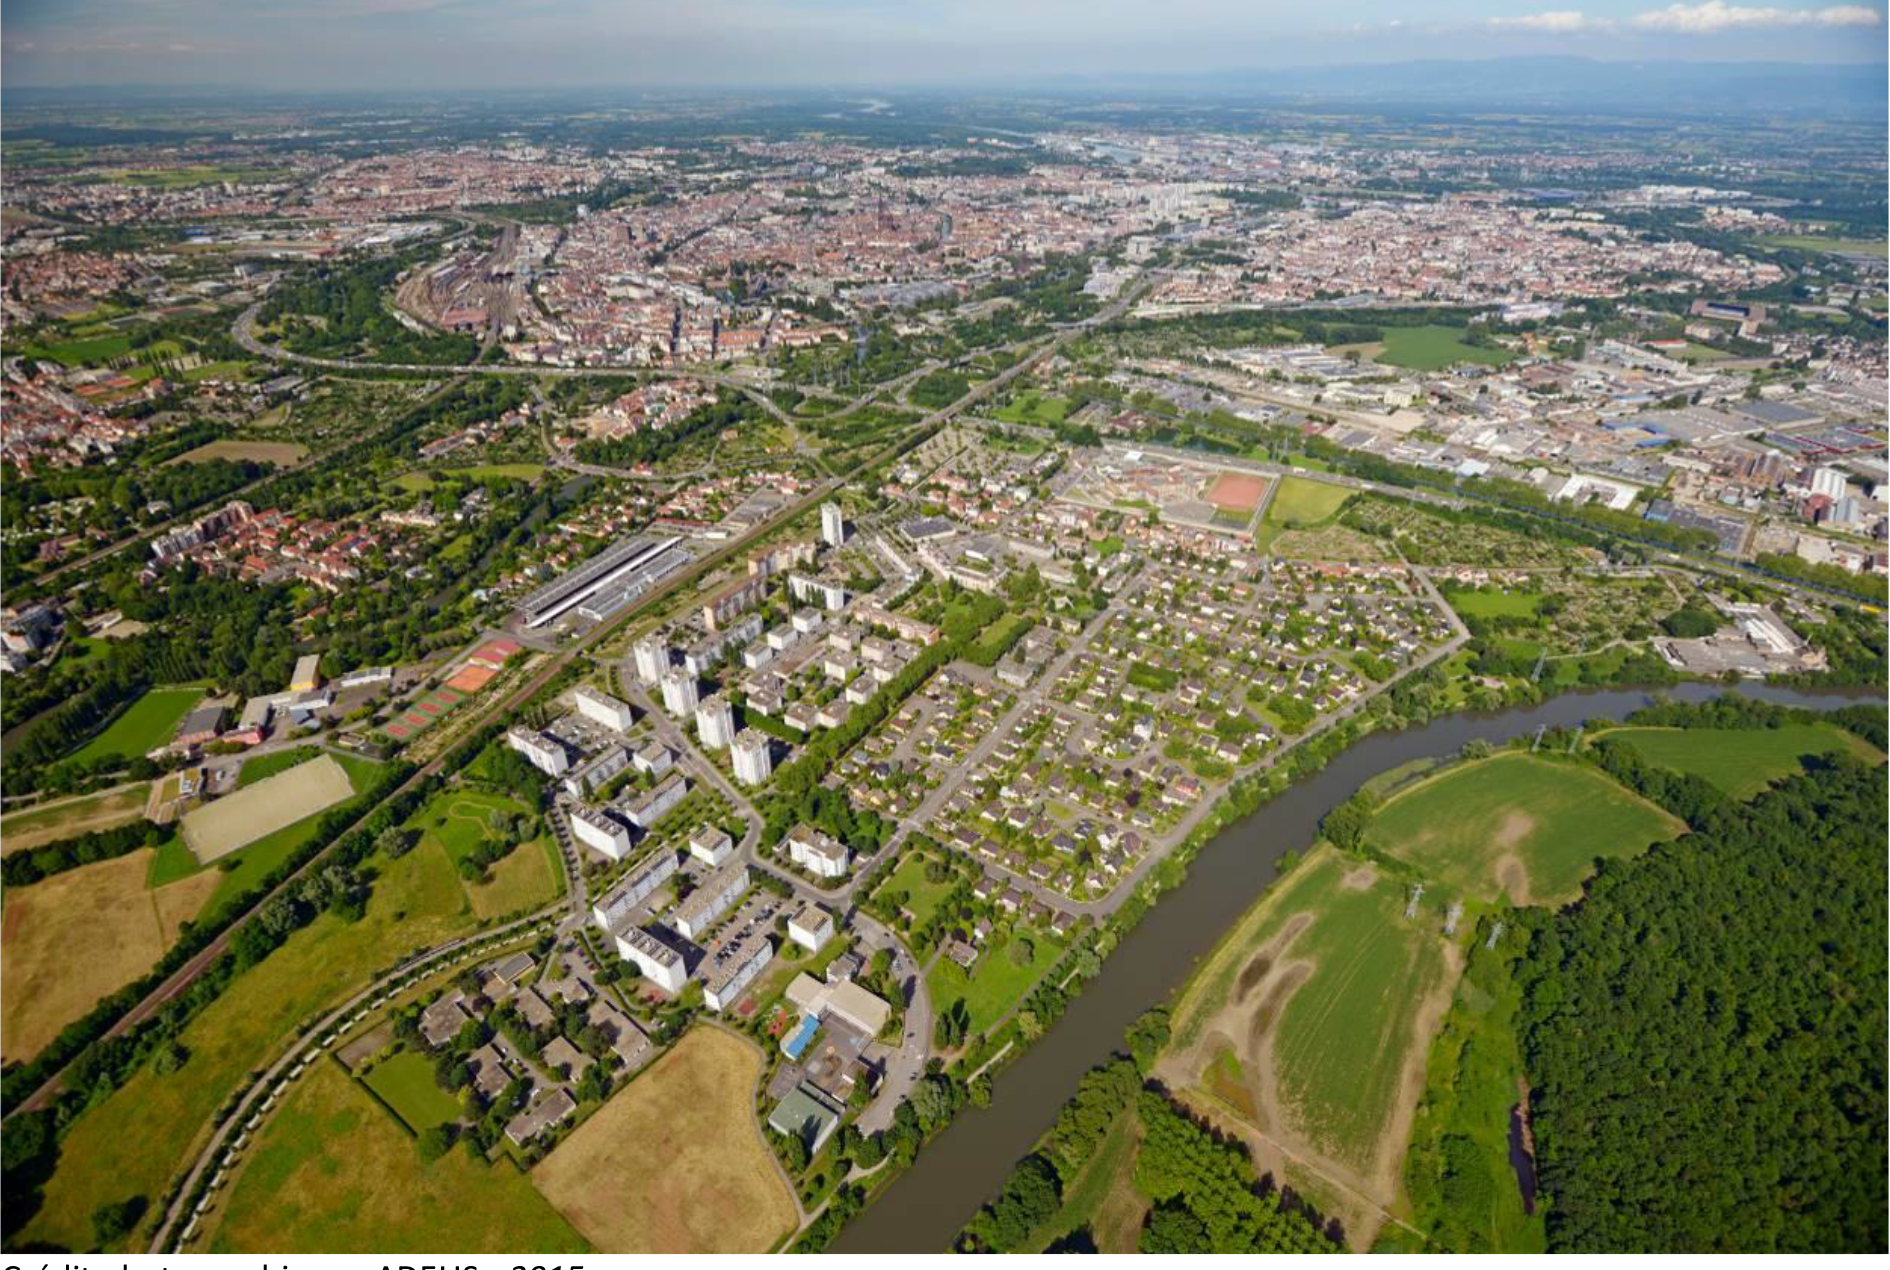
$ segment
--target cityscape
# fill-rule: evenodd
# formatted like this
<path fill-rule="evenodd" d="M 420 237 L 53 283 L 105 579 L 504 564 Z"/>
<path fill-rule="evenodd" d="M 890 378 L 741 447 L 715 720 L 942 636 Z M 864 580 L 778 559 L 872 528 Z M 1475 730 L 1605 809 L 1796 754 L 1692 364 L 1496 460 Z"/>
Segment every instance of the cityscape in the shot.
<path fill-rule="evenodd" d="M 1171 32 L 1106 7 L 1061 53 L 1039 25 L 1087 22 L 1059 4 L 949 18 L 753 5 L 756 31 L 725 15 L 647 12 L 648 45 L 616 72 L 595 61 L 626 16 L 549 9 L 541 30 L 485 6 L 361 5 L 360 31 L 340 36 L 295 5 L 196 26 L 202 5 L 96 8 L 101 38 L 56 6 L 19 5 L 6 29 L 0 198 L 0 1239 L 20 1255 L 1881 1252 L 1888 1246 L 1890 437 L 1884 11 L 1717 4 L 1425 20 L 1360 3 L 1346 62 L 1337 18 L 1184 5 Z M 986 21 L 992 71 L 958 42 Z"/>

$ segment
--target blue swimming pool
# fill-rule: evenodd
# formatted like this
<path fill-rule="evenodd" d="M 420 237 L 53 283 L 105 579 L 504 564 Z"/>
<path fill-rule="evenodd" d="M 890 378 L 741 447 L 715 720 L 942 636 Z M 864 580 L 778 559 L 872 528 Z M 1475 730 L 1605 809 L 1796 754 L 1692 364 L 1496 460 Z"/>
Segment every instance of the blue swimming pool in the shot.
<path fill-rule="evenodd" d="M 820 1023 L 818 1017 L 806 1014 L 796 1030 L 784 1039 L 782 1046 L 783 1050 L 790 1060 L 798 1061 L 804 1051 L 819 1029 Z"/>

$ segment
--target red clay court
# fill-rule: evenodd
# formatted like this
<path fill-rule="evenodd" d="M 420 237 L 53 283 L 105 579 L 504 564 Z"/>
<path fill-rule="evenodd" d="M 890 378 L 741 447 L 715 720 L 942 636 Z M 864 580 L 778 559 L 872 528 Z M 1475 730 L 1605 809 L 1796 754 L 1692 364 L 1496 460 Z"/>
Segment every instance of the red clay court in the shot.
<path fill-rule="evenodd" d="M 1268 478 L 1255 474 L 1224 472 L 1213 479 L 1205 494 L 1205 499 L 1219 510 L 1249 514 L 1257 509 L 1268 488 Z"/>
<path fill-rule="evenodd" d="M 446 681 L 446 687 L 460 693 L 467 694 L 475 693 L 483 689 L 499 672 L 487 666 L 475 664 L 468 664 Z"/>

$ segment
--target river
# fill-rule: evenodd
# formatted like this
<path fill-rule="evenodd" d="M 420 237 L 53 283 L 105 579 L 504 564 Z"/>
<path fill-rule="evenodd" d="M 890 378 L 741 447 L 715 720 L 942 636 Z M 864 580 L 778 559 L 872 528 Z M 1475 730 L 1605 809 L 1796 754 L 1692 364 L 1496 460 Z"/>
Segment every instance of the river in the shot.
<path fill-rule="evenodd" d="M 1277 861 L 1286 850 L 1307 850 L 1325 813 L 1381 772 L 1418 759 L 1451 755 L 1473 738 L 1499 743 L 1546 725 L 1570 725 L 1601 716 L 1618 720 L 1654 700 L 1643 690 L 1602 690 L 1564 694 L 1530 707 L 1452 714 L 1404 731 L 1371 734 L 1336 757 L 1324 769 L 1223 830 L 1193 859 L 1184 882 L 1159 900 L 1038 1042 L 996 1078 L 988 1108 L 964 1108 L 949 1127 L 922 1149 L 912 1168 L 851 1223 L 831 1247 L 839 1253 L 942 1252 L 1052 1122 L 1084 1073 L 1119 1048 L 1127 1025 L 1188 979 L 1199 961 L 1275 879 Z M 1743 685 L 1740 693 L 1777 704 L 1824 709 L 1882 698 L 1872 692 L 1802 692 L 1762 685 Z M 1689 684 L 1666 691 L 1670 697 L 1696 703 L 1722 694 L 1717 686 Z"/>

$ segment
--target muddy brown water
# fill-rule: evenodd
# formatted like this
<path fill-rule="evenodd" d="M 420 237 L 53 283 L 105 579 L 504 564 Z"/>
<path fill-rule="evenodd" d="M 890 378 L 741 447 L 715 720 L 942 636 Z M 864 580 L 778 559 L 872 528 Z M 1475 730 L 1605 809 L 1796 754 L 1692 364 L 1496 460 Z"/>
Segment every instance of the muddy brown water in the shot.
<path fill-rule="evenodd" d="M 1322 816 L 1373 776 L 1420 758 L 1448 757 L 1474 738 L 1499 743 L 1544 726 L 1573 725 L 1598 716 L 1617 720 L 1654 700 L 1646 690 L 1616 689 L 1563 694 L 1531 707 L 1447 715 L 1421 727 L 1367 736 L 1331 761 L 1326 768 L 1225 829 L 1195 856 L 1184 883 L 1163 896 L 1040 1040 L 995 1079 L 990 1106 L 963 1110 L 948 1128 L 922 1150 L 912 1168 L 851 1223 L 831 1247 L 837 1253 L 946 1252 L 956 1234 L 998 1189 L 1016 1162 L 1048 1128 L 1084 1073 L 1119 1049 L 1128 1024 L 1187 980 L 1197 964 L 1274 880 L 1282 853 L 1309 849 Z M 1741 694 L 1777 704 L 1825 710 L 1883 698 L 1869 691 L 1804 692 L 1761 685 L 1744 685 Z M 1717 686 L 1691 684 L 1665 691 L 1672 698 L 1697 703 L 1723 694 Z"/>

